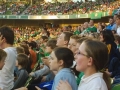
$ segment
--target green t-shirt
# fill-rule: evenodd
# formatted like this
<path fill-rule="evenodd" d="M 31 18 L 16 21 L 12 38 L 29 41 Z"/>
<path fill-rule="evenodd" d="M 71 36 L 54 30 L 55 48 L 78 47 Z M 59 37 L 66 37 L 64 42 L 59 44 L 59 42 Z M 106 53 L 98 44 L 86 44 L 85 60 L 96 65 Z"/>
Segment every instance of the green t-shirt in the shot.
<path fill-rule="evenodd" d="M 88 27 L 87 29 L 83 30 L 81 34 L 83 35 L 89 33 Z"/>
<path fill-rule="evenodd" d="M 89 32 L 97 32 L 97 28 L 93 26 L 94 27 L 90 27 L 88 28 Z"/>
<path fill-rule="evenodd" d="M 50 53 L 45 53 L 47 52 L 44 53 L 45 57 L 46 57 L 50 55 Z"/>
<path fill-rule="evenodd" d="M 79 29 L 78 31 L 77 29 L 74 33 L 74 35 L 79 35 L 80 33 Z"/>
<path fill-rule="evenodd" d="M 82 77 L 84 74 L 83 72 L 80 72 L 76 81 L 77 81 L 77 85 L 79 85 Z"/>

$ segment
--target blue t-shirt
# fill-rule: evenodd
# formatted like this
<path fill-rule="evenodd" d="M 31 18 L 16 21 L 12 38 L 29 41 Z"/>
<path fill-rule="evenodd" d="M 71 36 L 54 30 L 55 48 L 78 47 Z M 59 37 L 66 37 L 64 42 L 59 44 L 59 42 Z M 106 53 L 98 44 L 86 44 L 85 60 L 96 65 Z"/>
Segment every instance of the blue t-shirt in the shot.
<path fill-rule="evenodd" d="M 114 24 L 112 28 L 112 30 L 118 31 L 117 30 L 117 24 Z"/>
<path fill-rule="evenodd" d="M 60 70 L 55 77 L 52 88 L 52 90 L 56 90 L 56 88 L 58 85 L 60 81 L 61 80 L 66 81 L 64 80 L 68 81 L 68 82 L 72 88 L 72 90 L 77 90 L 78 88 L 77 84 L 74 73 L 68 68 L 64 68 Z"/>
<path fill-rule="evenodd" d="M 110 23 L 106 28 L 106 29 L 111 30 L 112 30 L 112 29 L 114 25 L 114 24 L 111 25 Z"/>

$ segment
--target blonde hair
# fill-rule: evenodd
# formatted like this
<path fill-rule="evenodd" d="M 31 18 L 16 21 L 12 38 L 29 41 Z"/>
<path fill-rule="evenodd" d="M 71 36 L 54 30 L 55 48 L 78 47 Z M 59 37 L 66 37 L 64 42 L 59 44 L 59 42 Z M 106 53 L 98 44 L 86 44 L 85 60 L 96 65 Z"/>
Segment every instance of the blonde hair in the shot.
<path fill-rule="evenodd" d="M 24 53 L 24 48 L 22 47 L 16 47 L 17 54 Z"/>
<path fill-rule="evenodd" d="M 76 41 L 81 38 L 81 37 L 77 35 L 73 35 L 69 38 L 73 39 L 77 40 Z"/>

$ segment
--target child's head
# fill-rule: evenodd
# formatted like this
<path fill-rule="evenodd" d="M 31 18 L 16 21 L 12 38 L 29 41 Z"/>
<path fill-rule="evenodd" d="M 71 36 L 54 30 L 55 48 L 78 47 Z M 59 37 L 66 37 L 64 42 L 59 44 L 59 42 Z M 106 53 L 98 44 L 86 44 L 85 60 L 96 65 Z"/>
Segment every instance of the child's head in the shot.
<path fill-rule="evenodd" d="M 70 32 L 65 32 L 61 33 L 62 34 L 58 37 L 57 41 L 57 45 L 56 43 L 57 46 L 62 46 L 62 47 L 66 46 L 67 47 L 71 36 L 74 35 Z"/>
<path fill-rule="evenodd" d="M 111 30 L 106 30 L 108 29 L 105 30 L 100 32 L 100 36 L 99 37 L 100 41 L 105 42 L 105 43 L 109 41 L 112 41 L 113 43 L 114 39 L 115 41 L 114 36 Z"/>
<path fill-rule="evenodd" d="M 80 37 L 76 35 L 72 35 L 74 36 L 71 36 L 69 42 L 68 47 L 73 53 L 79 48 L 75 47 L 77 46 L 77 40 L 81 38 Z"/>
<path fill-rule="evenodd" d="M 107 46 L 103 43 L 99 41 L 95 40 L 87 39 L 89 40 L 85 40 L 80 46 L 79 49 L 79 53 L 78 53 L 76 61 L 77 63 L 76 69 L 79 71 L 85 72 L 83 73 L 86 75 L 90 75 L 94 74 L 98 72 L 102 72 L 103 74 L 103 78 L 107 85 L 108 89 L 109 90 L 110 86 L 110 79 L 108 75 L 107 77 L 107 75 L 104 70 L 105 70 L 108 62 L 108 51 Z"/>
<path fill-rule="evenodd" d="M 83 41 L 87 40 L 89 38 L 87 37 L 83 37 L 77 40 L 77 48 L 79 48 L 79 47 Z"/>
<path fill-rule="evenodd" d="M 120 45 L 120 36 L 118 35 L 114 35 L 115 39 L 115 43 L 118 45 Z"/>
<path fill-rule="evenodd" d="M 22 44 L 28 44 L 28 41 L 25 41 L 25 40 L 20 43 Z"/>
<path fill-rule="evenodd" d="M 16 47 L 17 54 L 24 53 L 25 53 L 24 50 L 24 48 L 22 47 Z"/>
<path fill-rule="evenodd" d="M 29 43 L 28 44 L 29 49 L 34 49 L 35 47 L 34 48 L 34 43 L 31 42 Z"/>
<path fill-rule="evenodd" d="M 98 33 L 91 33 L 87 36 L 94 39 L 98 39 L 99 35 Z"/>
<path fill-rule="evenodd" d="M 108 50 L 106 45 L 99 41 L 95 40 L 87 39 L 89 40 L 85 40 L 80 46 L 79 49 L 79 53 L 78 53 L 76 61 L 77 63 L 76 69 L 79 71 L 83 71 L 84 72 L 89 68 L 94 68 L 96 71 L 97 72 L 105 68 L 108 61 Z"/>
<path fill-rule="evenodd" d="M 3 37 L 3 39 L 2 37 L 3 41 L 1 45 L 0 45 L 2 49 L 5 48 L 5 44 L 8 44 L 13 45 L 14 43 L 14 33 L 12 29 L 6 26 L 4 26 L 0 28 L 0 32 Z"/>
<path fill-rule="evenodd" d="M 24 51 L 26 55 L 30 55 L 29 49 L 28 45 L 24 44 L 20 44 L 21 47 L 24 48 Z"/>
<path fill-rule="evenodd" d="M 53 39 L 52 39 L 47 42 L 45 51 L 48 53 L 51 53 L 52 51 L 56 46 L 57 40 Z"/>
<path fill-rule="evenodd" d="M 7 56 L 7 54 L 4 50 L 0 49 L 0 71 L 2 69 L 5 63 L 5 59 Z"/>
<path fill-rule="evenodd" d="M 48 37 L 46 36 L 41 36 L 40 42 L 43 43 L 48 41 Z"/>
<path fill-rule="evenodd" d="M 28 60 L 28 56 L 22 53 L 20 54 L 18 54 L 17 59 L 16 66 L 20 67 L 19 66 L 22 68 L 26 69 L 28 64 L 29 58 Z"/>
<path fill-rule="evenodd" d="M 52 52 L 50 56 L 51 57 L 50 60 L 50 69 L 56 71 L 58 71 L 63 68 L 70 68 L 73 64 L 74 57 L 73 53 L 70 49 L 62 47 L 59 47 L 55 48 Z"/>
<path fill-rule="evenodd" d="M 83 41 L 87 40 L 89 38 L 85 37 L 83 37 L 79 39 L 78 38 L 76 46 L 77 50 L 76 49 L 74 58 L 76 59 L 77 58 L 77 54 L 79 51 L 79 47 Z"/>

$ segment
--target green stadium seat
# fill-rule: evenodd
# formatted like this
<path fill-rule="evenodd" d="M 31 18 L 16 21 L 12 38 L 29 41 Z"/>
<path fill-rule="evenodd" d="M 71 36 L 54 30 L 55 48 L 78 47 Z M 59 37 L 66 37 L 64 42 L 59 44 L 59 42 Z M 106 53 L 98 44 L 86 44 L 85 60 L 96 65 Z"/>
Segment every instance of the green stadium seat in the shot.
<path fill-rule="evenodd" d="M 116 85 L 111 89 L 114 90 L 120 90 L 120 84 L 118 84 Z"/>

